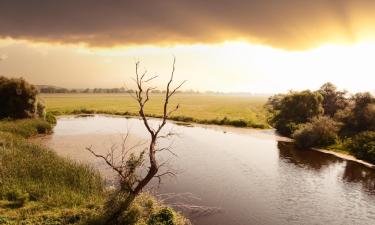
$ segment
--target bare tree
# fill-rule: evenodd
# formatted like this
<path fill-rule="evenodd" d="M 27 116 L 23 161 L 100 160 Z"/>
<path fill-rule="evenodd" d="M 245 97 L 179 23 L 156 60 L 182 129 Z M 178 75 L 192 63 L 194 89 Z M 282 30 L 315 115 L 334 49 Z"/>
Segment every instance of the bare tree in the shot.
<path fill-rule="evenodd" d="M 108 203 L 109 207 L 106 224 L 116 224 L 123 211 L 127 210 L 135 199 L 153 178 L 158 178 L 160 183 L 161 177 L 167 175 L 175 175 L 170 171 L 159 173 L 161 168 L 165 163 L 159 163 L 156 156 L 159 151 L 168 151 L 173 153 L 169 147 L 158 149 L 157 144 L 158 139 L 171 136 L 174 133 L 168 133 L 161 136 L 161 131 L 166 124 L 167 120 L 172 113 L 178 110 L 179 105 L 170 110 L 169 107 L 170 100 L 176 92 L 186 81 L 184 81 L 174 88 L 171 87 L 174 77 L 176 60 L 174 57 L 170 78 L 167 84 L 163 106 L 163 114 L 160 124 L 155 128 L 151 126 L 145 112 L 145 107 L 150 98 L 150 91 L 154 90 L 154 87 L 144 87 L 151 81 L 158 77 L 156 76 L 147 77 L 147 71 L 140 73 L 139 69 L 140 61 L 136 62 L 136 77 L 135 81 L 137 85 L 137 89 L 134 97 L 139 106 L 139 115 L 142 120 L 145 127 L 150 135 L 149 145 L 138 153 L 130 152 L 135 148 L 142 146 L 142 143 L 138 143 L 130 148 L 126 148 L 125 143 L 128 137 L 128 133 L 124 138 L 119 157 L 115 155 L 115 150 L 111 149 L 107 155 L 96 154 L 91 147 L 86 149 L 96 157 L 103 159 L 110 168 L 116 172 L 119 178 L 119 187 L 112 198 Z M 148 153 L 148 161 L 144 158 Z"/>

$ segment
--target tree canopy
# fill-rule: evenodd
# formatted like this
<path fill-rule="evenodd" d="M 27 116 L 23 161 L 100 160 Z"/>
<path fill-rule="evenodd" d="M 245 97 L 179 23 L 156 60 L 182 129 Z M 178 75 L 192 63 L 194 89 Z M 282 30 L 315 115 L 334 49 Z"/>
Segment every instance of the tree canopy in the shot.
<path fill-rule="evenodd" d="M 37 111 L 36 104 L 37 101 L 36 98 L 38 92 L 36 88 L 21 78 L 11 78 L 11 79 L 1 76 L 0 77 L 0 118 L 5 118 L 9 117 L 12 118 L 23 118 L 30 117 L 34 116 Z"/>

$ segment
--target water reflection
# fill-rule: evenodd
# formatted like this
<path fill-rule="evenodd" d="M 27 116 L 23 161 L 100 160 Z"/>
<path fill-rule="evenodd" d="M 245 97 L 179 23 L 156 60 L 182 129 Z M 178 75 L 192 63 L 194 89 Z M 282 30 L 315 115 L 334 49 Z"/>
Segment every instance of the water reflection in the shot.
<path fill-rule="evenodd" d="M 293 145 L 293 143 L 283 142 L 279 141 L 277 145 L 278 146 L 280 159 L 286 162 L 291 163 L 299 167 L 316 171 L 317 172 L 321 172 L 328 167 L 332 167 L 335 166 L 339 167 L 343 167 L 342 178 L 345 182 L 354 183 L 360 184 L 365 191 L 375 194 L 375 174 L 374 170 L 358 163 L 341 159 L 329 154 L 324 154 L 320 152 L 311 150 L 301 149 L 296 149 Z"/>
<path fill-rule="evenodd" d="M 175 195 L 185 197 L 185 193 L 193 197 L 187 202 L 177 199 L 168 202 L 176 208 L 192 204 L 194 208 L 186 214 L 196 225 L 261 225 L 287 224 L 292 225 L 340 225 L 344 224 L 369 225 L 375 224 L 375 171 L 355 162 L 347 161 L 328 154 L 310 150 L 296 150 L 292 144 L 284 142 L 271 131 L 202 126 L 186 127 L 168 123 L 168 128 L 180 134 L 173 142 L 175 153 L 179 156 L 171 160 L 171 168 L 180 172 L 176 178 L 163 180 L 163 185 L 154 191 L 158 195 Z M 118 141 L 125 129 L 129 128 L 136 141 L 148 137 L 142 122 L 137 119 L 130 119 L 115 117 L 94 116 L 82 118 L 59 118 L 54 134 L 42 141 L 63 156 L 67 156 L 80 161 L 93 163 L 108 179 L 109 173 L 103 168 L 104 164 L 96 161 L 84 148 L 93 145 L 98 152 L 104 154 L 108 148 Z M 167 159 L 170 155 L 160 155 L 161 159 Z M 151 120 L 157 126 L 159 120 Z M 199 212 L 194 211 L 199 208 Z"/>
<path fill-rule="evenodd" d="M 375 174 L 374 170 L 366 167 L 354 162 L 348 161 L 347 161 L 343 175 L 343 179 L 347 182 L 351 182 L 358 183 L 362 185 L 363 189 L 373 194 L 375 194 Z"/>
<path fill-rule="evenodd" d="M 283 142 L 279 141 L 277 145 L 278 146 L 280 159 L 284 160 L 288 162 L 292 163 L 297 166 L 300 167 L 311 169 L 319 171 L 333 164 L 338 163 L 342 163 L 343 160 L 332 155 L 327 154 L 323 154 L 320 152 L 310 150 L 298 149 L 294 147 L 293 143 L 287 142 Z"/>

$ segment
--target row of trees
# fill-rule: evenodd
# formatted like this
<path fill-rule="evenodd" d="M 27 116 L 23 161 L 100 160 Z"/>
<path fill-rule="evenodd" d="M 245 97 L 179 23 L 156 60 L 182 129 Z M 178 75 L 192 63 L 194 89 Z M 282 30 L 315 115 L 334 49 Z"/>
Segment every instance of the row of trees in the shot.
<path fill-rule="evenodd" d="M 137 90 L 129 89 L 123 88 L 125 87 L 119 88 L 95 88 L 89 89 L 91 88 L 81 89 L 70 89 L 51 86 L 37 86 L 40 93 L 48 93 L 46 94 L 55 93 L 124 93 L 135 94 Z M 167 92 L 164 90 L 160 90 L 157 89 L 150 91 L 150 93 L 155 94 L 164 94 Z M 191 90 L 187 90 L 189 91 L 183 91 L 183 94 L 184 93 L 195 94 L 199 94 L 199 92 Z M 181 93 L 182 91 L 178 91 L 178 93 Z"/>
<path fill-rule="evenodd" d="M 122 87 L 123 88 L 98 88 L 88 89 L 90 88 L 82 89 L 70 89 L 57 87 L 51 86 L 38 86 L 39 92 L 42 93 L 132 93 L 136 92 L 133 90 L 129 90 Z"/>
<path fill-rule="evenodd" d="M 298 147 L 325 147 L 334 144 L 340 143 L 344 148 L 348 149 L 359 158 L 365 159 L 375 163 L 375 98 L 371 94 L 367 92 L 350 95 L 345 91 L 337 90 L 336 86 L 330 83 L 325 83 L 319 90 L 315 91 L 306 90 L 299 92 L 292 91 L 286 94 L 280 94 L 270 97 L 267 103 L 267 107 L 271 114 L 269 122 L 280 134 L 295 138 L 295 142 Z"/>

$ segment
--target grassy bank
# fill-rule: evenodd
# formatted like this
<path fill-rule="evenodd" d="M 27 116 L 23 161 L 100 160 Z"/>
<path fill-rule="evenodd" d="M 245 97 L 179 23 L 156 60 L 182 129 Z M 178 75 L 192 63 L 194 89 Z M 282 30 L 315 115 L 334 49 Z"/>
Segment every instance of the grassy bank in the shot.
<path fill-rule="evenodd" d="M 59 156 L 51 150 L 35 144 L 31 143 L 25 138 L 40 134 L 45 134 L 52 131 L 52 126 L 47 122 L 37 119 L 25 119 L 13 121 L 0 121 L 0 224 L 89 224 L 98 223 L 107 192 L 104 187 L 103 181 L 98 172 L 89 166 Z M 126 224 L 140 224 L 157 216 L 162 212 L 168 210 L 176 225 L 188 223 L 182 216 L 160 204 L 150 196 L 143 194 L 137 200 L 130 210 L 124 214 L 124 220 Z"/>
<path fill-rule="evenodd" d="M 179 110 L 173 114 L 170 119 L 175 121 L 186 122 L 190 122 L 206 124 L 227 125 L 241 127 L 268 128 L 266 120 L 266 112 L 263 106 L 267 99 L 266 97 L 220 95 L 215 95 L 177 94 L 171 103 L 173 105 L 180 104 Z M 136 102 L 132 97 L 127 94 L 44 94 L 40 96 L 45 102 L 48 111 L 59 114 L 99 113 L 132 116 L 138 114 L 138 107 Z M 159 117 L 162 115 L 161 106 L 164 96 L 160 94 L 153 94 L 146 108 L 149 117 Z"/>

